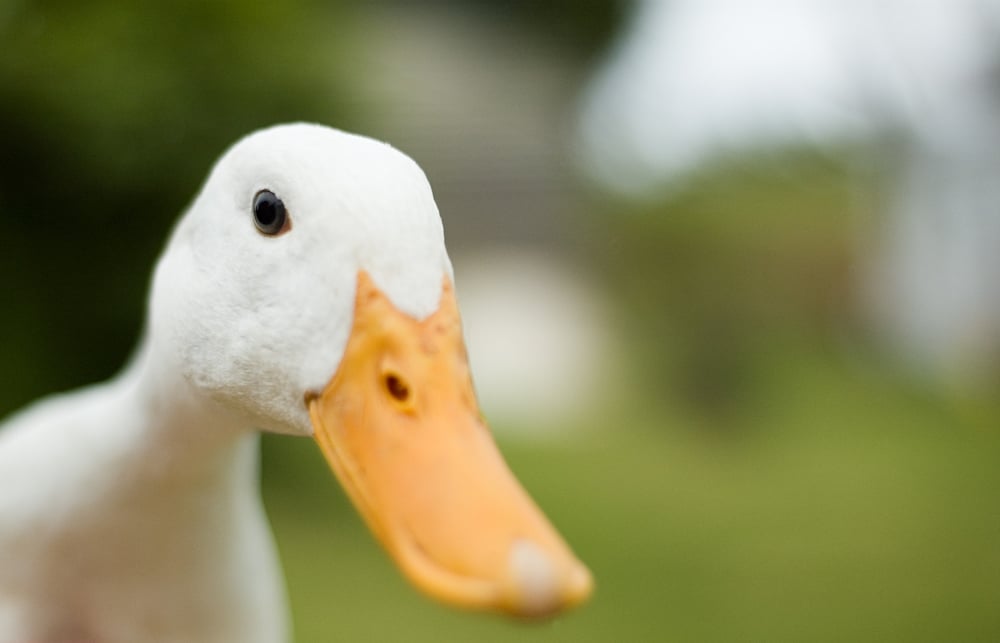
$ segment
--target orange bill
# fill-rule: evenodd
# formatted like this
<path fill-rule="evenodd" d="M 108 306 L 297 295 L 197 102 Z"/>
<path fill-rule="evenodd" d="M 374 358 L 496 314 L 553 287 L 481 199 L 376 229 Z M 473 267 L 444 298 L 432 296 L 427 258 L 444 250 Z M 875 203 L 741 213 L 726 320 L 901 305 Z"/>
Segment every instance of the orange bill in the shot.
<path fill-rule="evenodd" d="M 446 277 L 438 311 L 421 322 L 397 310 L 364 271 L 358 279 L 353 328 L 339 370 L 322 392 L 308 400 L 315 436 L 324 456 L 371 529 L 411 582 L 435 598 L 461 606 L 527 616 L 548 615 L 584 601 L 592 590 L 592 578 L 510 472 L 480 414 L 474 395 L 453 287 Z"/>

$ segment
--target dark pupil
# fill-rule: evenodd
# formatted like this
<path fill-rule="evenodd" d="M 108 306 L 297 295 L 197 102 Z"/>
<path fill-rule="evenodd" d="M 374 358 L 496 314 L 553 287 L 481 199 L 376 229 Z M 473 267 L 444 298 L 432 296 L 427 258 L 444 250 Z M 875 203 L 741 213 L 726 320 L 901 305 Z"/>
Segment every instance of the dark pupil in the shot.
<path fill-rule="evenodd" d="M 277 219 L 277 210 L 275 201 L 270 198 L 262 198 L 258 204 L 257 213 L 257 220 L 263 225 L 270 225 Z"/>

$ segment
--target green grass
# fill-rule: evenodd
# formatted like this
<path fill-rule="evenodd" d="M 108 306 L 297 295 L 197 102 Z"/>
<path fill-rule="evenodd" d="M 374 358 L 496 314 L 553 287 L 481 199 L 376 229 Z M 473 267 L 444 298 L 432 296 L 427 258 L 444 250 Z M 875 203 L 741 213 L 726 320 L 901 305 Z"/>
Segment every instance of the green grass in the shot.
<path fill-rule="evenodd" d="M 574 443 L 532 445 L 501 442 L 513 469 L 594 572 L 598 590 L 589 605 L 551 622 L 510 622 L 494 616 L 453 611 L 424 598 L 405 583 L 347 505 L 310 442 L 278 438 L 267 441 L 265 495 L 288 577 L 298 641 L 358 640 L 377 641 L 792 641 L 1000 641 L 1000 440 L 997 408 L 979 408 L 972 423 L 963 408 L 907 388 L 875 371 L 812 356 L 804 360 L 778 359 L 739 435 L 687 430 L 683 416 L 620 410 Z"/>

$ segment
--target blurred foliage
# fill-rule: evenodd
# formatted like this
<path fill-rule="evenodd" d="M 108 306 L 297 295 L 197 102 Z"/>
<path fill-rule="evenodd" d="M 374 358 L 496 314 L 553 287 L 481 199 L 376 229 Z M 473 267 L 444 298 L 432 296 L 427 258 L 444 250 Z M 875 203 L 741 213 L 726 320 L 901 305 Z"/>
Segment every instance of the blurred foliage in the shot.
<path fill-rule="evenodd" d="M 471 2 L 455 0 L 445 0 L 445 4 L 460 5 L 471 5 L 490 12 L 499 20 L 520 22 L 523 28 L 575 52 L 585 58 L 592 58 L 606 46 L 621 26 L 629 6 L 624 0 L 548 0 L 540 2 L 519 2 L 515 0 L 475 0 Z"/>
<path fill-rule="evenodd" d="M 683 406 L 719 426 L 742 417 L 758 397 L 755 389 L 765 376 L 777 354 L 805 343 L 827 351 L 854 329 L 852 293 L 855 285 L 852 269 L 854 199 L 844 166 L 836 160 L 803 149 L 757 160 L 753 165 L 734 164 L 705 170 L 678 193 L 642 204 L 609 203 L 597 208 L 592 226 L 605 226 L 605 234 L 586 233 L 587 239 L 609 241 L 588 248 L 604 267 L 607 284 L 627 309 L 634 364 L 642 375 L 636 379 L 648 397 Z"/>
<path fill-rule="evenodd" d="M 93 2 L 9 2 L 0 11 L 0 34 L 7 53 L 0 58 L 0 207 L 7 218 L 19 217 L 0 239 L 0 274 L 9 275 L 0 286 L 5 308 L 0 327 L 0 350 L 11 372 L 20 373 L 0 395 L 0 408 L 8 409 L 41 393 L 107 377 L 122 364 L 139 331 L 144 296 L 153 261 L 179 212 L 191 200 L 212 163 L 228 145 L 251 130 L 282 121 L 313 120 L 350 126 L 342 77 L 353 35 L 348 14 L 337 3 L 303 0 L 280 3 L 248 3 L 231 0 L 163 2 L 102 0 Z"/>

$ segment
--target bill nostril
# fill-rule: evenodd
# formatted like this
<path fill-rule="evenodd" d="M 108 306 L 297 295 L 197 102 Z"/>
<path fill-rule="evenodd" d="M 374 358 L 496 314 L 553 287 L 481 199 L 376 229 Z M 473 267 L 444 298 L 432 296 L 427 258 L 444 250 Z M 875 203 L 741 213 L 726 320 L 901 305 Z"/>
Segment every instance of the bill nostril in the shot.
<path fill-rule="evenodd" d="M 410 389 L 402 377 L 394 373 L 390 373 L 384 376 L 384 382 L 386 390 L 390 396 L 400 403 L 405 403 L 409 401 L 411 394 Z"/>

